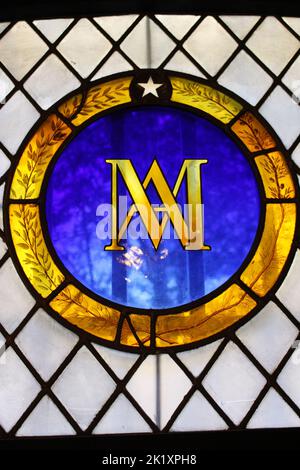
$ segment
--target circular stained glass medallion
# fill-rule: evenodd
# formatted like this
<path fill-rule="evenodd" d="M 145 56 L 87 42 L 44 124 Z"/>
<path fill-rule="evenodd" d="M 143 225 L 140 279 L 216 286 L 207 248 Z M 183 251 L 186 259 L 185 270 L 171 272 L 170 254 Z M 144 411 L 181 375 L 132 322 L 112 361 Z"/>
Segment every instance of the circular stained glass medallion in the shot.
<path fill-rule="evenodd" d="M 237 145 L 219 128 L 204 118 L 180 109 L 172 108 L 142 107 L 117 111 L 94 122 L 80 132 L 64 150 L 57 161 L 49 179 L 46 197 L 46 211 L 49 234 L 57 255 L 71 274 L 93 292 L 116 303 L 138 308 L 166 309 L 189 303 L 205 296 L 224 284 L 240 267 L 250 250 L 255 238 L 259 219 L 259 196 L 254 174 L 249 163 Z M 202 215 L 204 241 L 210 250 L 197 249 L 189 250 L 183 248 L 181 241 L 169 219 L 161 240 L 156 249 L 138 212 L 119 242 L 124 251 L 104 249 L 110 243 L 111 229 L 109 222 L 111 218 L 111 164 L 106 162 L 112 158 L 116 161 L 129 159 L 140 181 L 144 181 L 155 158 L 158 162 L 168 186 L 174 188 L 180 170 L 187 159 L 208 159 L 201 169 L 201 181 Z M 125 212 L 133 203 L 132 186 L 127 187 L 120 171 L 118 177 L 118 196 L 127 198 Z M 186 186 L 190 183 L 185 176 L 175 200 L 183 211 L 186 203 Z M 152 204 L 163 204 L 153 182 L 145 191 Z"/>
<path fill-rule="evenodd" d="M 296 220 L 295 186 L 292 174 L 280 144 L 272 132 L 249 105 L 222 89 L 211 88 L 205 81 L 166 72 L 143 71 L 136 75 L 123 75 L 102 81 L 60 103 L 37 128 L 21 154 L 7 196 L 9 204 L 9 225 L 17 259 L 32 290 L 46 303 L 48 311 L 65 323 L 84 330 L 106 344 L 134 351 L 173 348 L 185 349 L 223 334 L 225 330 L 248 318 L 262 307 L 265 297 L 280 281 L 280 275 L 291 258 Z"/>

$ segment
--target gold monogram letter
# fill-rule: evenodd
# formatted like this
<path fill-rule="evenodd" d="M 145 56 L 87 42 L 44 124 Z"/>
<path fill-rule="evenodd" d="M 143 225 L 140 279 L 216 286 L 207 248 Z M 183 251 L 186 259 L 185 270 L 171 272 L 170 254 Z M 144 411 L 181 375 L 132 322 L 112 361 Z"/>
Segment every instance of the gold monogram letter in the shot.
<path fill-rule="evenodd" d="M 203 229 L 203 216 L 201 192 L 201 165 L 207 163 L 207 160 L 188 159 L 184 161 L 173 189 L 171 190 L 156 160 L 154 160 L 142 184 L 130 160 L 115 159 L 105 161 L 112 166 L 112 185 L 111 244 L 105 247 L 105 250 L 124 250 L 123 246 L 119 244 L 135 212 L 139 212 L 142 221 L 156 250 L 159 245 L 169 219 L 183 247 L 187 250 L 210 250 L 210 247 L 204 244 Z M 134 203 L 130 208 L 118 232 L 118 170 L 126 185 Z M 178 204 L 175 199 L 178 193 L 185 174 L 187 191 L 188 222 L 187 224 Z M 151 181 L 152 182 L 164 206 L 155 209 L 151 204 L 145 191 Z M 163 212 L 161 223 L 156 212 Z"/>

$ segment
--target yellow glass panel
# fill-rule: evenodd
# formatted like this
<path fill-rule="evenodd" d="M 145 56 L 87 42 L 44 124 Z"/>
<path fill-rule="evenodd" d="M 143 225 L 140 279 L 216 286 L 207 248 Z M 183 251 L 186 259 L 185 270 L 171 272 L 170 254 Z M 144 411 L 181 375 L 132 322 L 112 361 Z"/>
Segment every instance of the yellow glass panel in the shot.
<path fill-rule="evenodd" d="M 114 341 L 120 316 L 120 312 L 119 311 L 104 305 L 90 298 L 72 285 L 69 285 L 61 291 L 50 303 L 51 308 L 57 312 L 72 324 L 100 338 L 111 341 Z"/>
<path fill-rule="evenodd" d="M 31 204 L 11 204 L 9 208 L 10 222 L 12 238 L 19 261 L 28 279 L 40 295 L 46 297 L 59 286 L 64 279 L 64 277 L 55 264 L 50 255 L 47 249 L 42 232 L 40 220 L 39 206 Z"/>
<path fill-rule="evenodd" d="M 255 158 L 255 161 L 261 175 L 266 195 L 269 198 L 274 198 L 278 199 L 295 197 L 294 185 L 290 174 L 288 166 L 284 159 L 282 153 L 277 151 L 278 152 L 272 152 Z"/>
<path fill-rule="evenodd" d="M 130 102 L 131 100 L 129 89 L 132 79 L 132 77 L 125 77 L 106 82 L 106 83 L 97 85 L 89 90 L 81 109 L 77 116 L 72 121 L 73 125 L 79 126 L 88 119 L 102 111 L 103 111 L 115 106 Z"/>
<path fill-rule="evenodd" d="M 232 129 L 235 134 L 240 138 L 245 145 L 251 152 L 255 152 L 261 150 L 272 148 L 276 146 L 276 142 L 275 141 L 265 128 L 250 112 L 246 112 L 233 124 Z"/>
<path fill-rule="evenodd" d="M 224 123 L 228 123 L 242 110 L 242 105 L 230 97 L 221 92 L 216 90 L 209 86 L 191 80 L 178 77 L 170 77 L 173 90 L 171 100 L 180 103 L 199 109 L 211 115 Z"/>
<path fill-rule="evenodd" d="M 71 132 L 71 129 L 59 118 L 55 115 L 51 115 L 47 119 L 37 131 L 26 147 L 22 155 L 14 175 L 11 187 L 10 194 L 10 199 L 31 199 L 38 198 L 43 180 L 45 172 L 52 158 L 62 144 Z"/>
<path fill-rule="evenodd" d="M 82 98 L 82 94 L 78 94 L 61 104 L 58 109 L 61 114 L 65 117 L 69 119 L 72 118 L 79 108 L 81 104 Z"/>
<path fill-rule="evenodd" d="M 192 310 L 181 313 L 169 315 L 160 315 L 157 320 L 156 327 L 156 347 L 163 347 L 178 346 L 195 342 L 208 337 L 221 331 L 228 327 L 246 315 L 255 307 L 256 303 L 245 291 L 235 284 L 234 284 L 217 297 L 203 305 Z"/>
<path fill-rule="evenodd" d="M 277 280 L 282 269 L 285 263 L 290 250 L 294 235 L 296 219 L 296 205 L 291 203 L 281 204 L 267 204 L 265 225 L 261 241 L 257 250 L 252 260 L 241 276 L 241 280 L 257 294 L 262 297 L 270 290 Z"/>
<path fill-rule="evenodd" d="M 150 346 L 150 316 L 144 315 L 139 315 L 133 314 L 129 316 L 132 327 L 135 332 L 136 336 L 135 336 L 126 319 L 124 321 L 122 329 L 121 338 L 121 344 L 134 347 L 139 347 L 139 343 L 136 337 L 137 336 L 141 342 L 146 346 Z"/>

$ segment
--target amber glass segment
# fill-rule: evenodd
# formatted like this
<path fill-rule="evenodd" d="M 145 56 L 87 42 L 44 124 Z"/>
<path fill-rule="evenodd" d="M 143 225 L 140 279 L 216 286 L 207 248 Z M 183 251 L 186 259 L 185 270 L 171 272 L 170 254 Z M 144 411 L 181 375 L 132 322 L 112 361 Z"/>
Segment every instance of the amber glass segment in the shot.
<path fill-rule="evenodd" d="M 79 111 L 71 122 L 76 126 L 78 126 L 93 116 L 101 112 L 109 109 L 115 106 L 127 103 L 131 101 L 129 90 L 129 88 L 133 77 L 122 77 L 93 87 L 89 90 L 84 100 L 80 105 Z M 74 103 L 71 98 L 68 103 L 68 108 L 70 108 L 72 113 L 72 107 L 74 107 Z M 76 102 L 76 107 L 79 98 L 79 96 Z M 63 104 L 60 109 L 63 109 Z"/>
<path fill-rule="evenodd" d="M 61 145 L 70 134 L 72 130 L 60 118 L 53 114 L 41 125 L 26 147 L 20 159 L 14 175 L 10 191 L 10 199 L 34 199 L 39 197 L 40 192 L 45 172 L 51 160 Z"/>
<path fill-rule="evenodd" d="M 281 152 L 278 151 L 259 156 L 255 158 L 255 161 L 261 176 L 267 198 L 282 199 L 287 199 L 295 197 L 295 191 L 293 181 L 287 164 Z"/>
<path fill-rule="evenodd" d="M 171 100 L 172 101 L 184 104 L 203 111 L 204 112 L 209 114 L 220 121 L 227 124 L 242 110 L 242 105 L 240 104 L 232 98 L 219 91 L 212 88 L 210 86 L 187 79 L 179 77 L 172 77 L 171 75 L 170 80 L 173 88 Z"/>
<path fill-rule="evenodd" d="M 70 119 L 75 116 L 80 107 L 82 103 L 83 97 L 82 93 L 78 93 L 77 95 L 73 96 L 69 99 L 61 104 L 58 108 L 58 110 L 61 114 L 63 116 L 68 119 Z"/>
<path fill-rule="evenodd" d="M 9 208 L 10 224 L 12 237 L 18 259 L 26 275 L 30 282 L 39 294 L 43 297 L 49 296 L 61 283 L 64 279 L 63 275 L 57 267 L 51 257 L 47 249 L 42 232 L 40 219 L 39 208 L 37 205 L 29 204 L 11 204 Z"/>
<path fill-rule="evenodd" d="M 61 291 L 50 303 L 51 308 L 72 324 L 100 338 L 110 341 L 114 341 L 120 316 L 120 312 L 114 309 L 92 299 L 83 293 L 73 285 L 69 285 Z"/>
<path fill-rule="evenodd" d="M 266 218 L 262 238 L 255 254 L 251 261 L 241 276 L 241 280 L 257 294 L 262 297 L 271 289 L 277 280 L 281 272 L 289 254 L 294 236 L 296 220 L 296 205 L 292 203 L 278 203 L 276 204 L 267 204 L 266 211 Z"/>
<path fill-rule="evenodd" d="M 121 344 L 134 347 L 139 347 L 141 342 L 145 347 L 150 346 L 150 327 L 151 321 L 150 316 L 146 315 L 141 315 L 133 314 L 129 316 L 129 322 L 125 318 L 123 325 L 121 335 Z"/>
<path fill-rule="evenodd" d="M 179 346 L 195 342 L 213 335 L 225 329 L 246 315 L 256 306 L 256 302 L 242 289 L 238 285 L 234 284 L 224 292 L 215 298 L 205 304 L 186 312 L 168 315 L 161 315 L 157 318 L 156 329 L 156 347 L 162 347 Z"/>
<path fill-rule="evenodd" d="M 241 140 L 248 149 L 252 152 L 273 148 L 277 145 L 275 141 L 265 128 L 250 112 L 246 112 L 234 123 L 231 129 Z"/>

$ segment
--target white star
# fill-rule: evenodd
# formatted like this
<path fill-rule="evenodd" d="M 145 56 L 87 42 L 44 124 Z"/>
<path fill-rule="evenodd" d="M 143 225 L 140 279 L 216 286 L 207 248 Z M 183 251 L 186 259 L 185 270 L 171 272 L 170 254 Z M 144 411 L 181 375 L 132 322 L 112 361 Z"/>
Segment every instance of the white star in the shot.
<path fill-rule="evenodd" d="M 157 89 L 161 87 L 164 84 L 160 83 L 158 84 L 153 82 L 153 80 L 151 76 L 150 76 L 148 80 L 148 82 L 143 83 L 139 83 L 137 84 L 143 88 L 144 88 L 143 97 L 146 95 L 151 94 L 157 97 L 158 97 Z"/>

